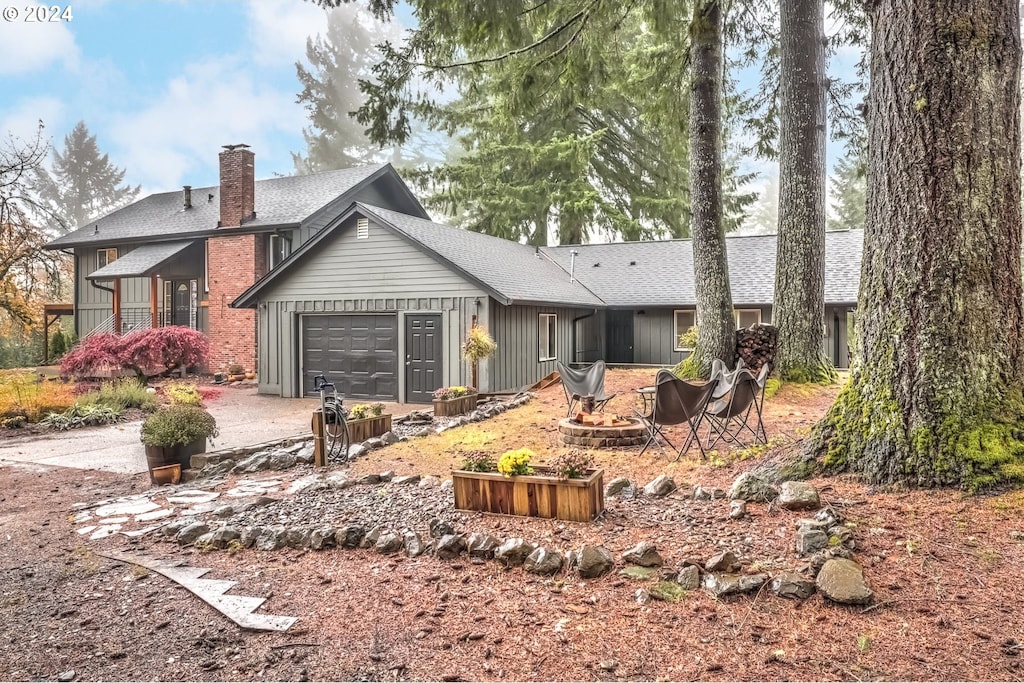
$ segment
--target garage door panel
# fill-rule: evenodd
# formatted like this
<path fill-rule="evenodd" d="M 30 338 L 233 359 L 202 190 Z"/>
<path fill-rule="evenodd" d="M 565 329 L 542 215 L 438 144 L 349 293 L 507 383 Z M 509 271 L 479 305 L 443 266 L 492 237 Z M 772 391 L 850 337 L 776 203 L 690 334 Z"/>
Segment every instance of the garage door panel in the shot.
<path fill-rule="evenodd" d="M 323 373 L 337 386 L 338 392 L 348 398 L 397 400 L 397 315 L 311 315 L 303 317 L 303 340 L 302 357 L 304 374 L 303 381 L 304 391 L 312 391 L 312 376 Z"/>

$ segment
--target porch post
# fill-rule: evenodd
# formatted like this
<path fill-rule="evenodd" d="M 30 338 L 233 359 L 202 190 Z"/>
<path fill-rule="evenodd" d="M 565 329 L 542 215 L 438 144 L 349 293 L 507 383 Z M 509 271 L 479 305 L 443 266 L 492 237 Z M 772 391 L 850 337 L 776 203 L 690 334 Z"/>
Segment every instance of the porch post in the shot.
<path fill-rule="evenodd" d="M 150 300 L 151 328 L 155 328 L 159 327 L 158 314 L 158 275 L 151 275 Z"/>
<path fill-rule="evenodd" d="M 113 308 L 113 330 L 114 334 L 120 335 L 122 327 L 121 322 L 121 278 L 114 278 L 112 302 Z"/>

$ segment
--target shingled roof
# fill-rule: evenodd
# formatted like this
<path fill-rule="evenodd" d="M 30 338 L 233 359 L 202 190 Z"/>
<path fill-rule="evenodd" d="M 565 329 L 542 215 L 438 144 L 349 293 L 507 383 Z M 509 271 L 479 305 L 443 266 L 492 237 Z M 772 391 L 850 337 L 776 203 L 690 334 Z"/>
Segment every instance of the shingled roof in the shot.
<path fill-rule="evenodd" d="M 188 209 L 183 209 L 183 196 L 181 191 L 162 193 L 151 195 L 89 223 L 47 245 L 51 249 L 139 241 L 173 240 L 207 233 L 217 228 L 220 212 L 219 186 L 192 188 L 193 206 Z M 274 226 L 298 225 L 324 206 L 390 167 L 388 163 L 298 176 L 290 176 L 255 181 L 255 219 L 244 224 L 246 229 Z"/>
<path fill-rule="evenodd" d="M 695 305 L 692 241 L 688 239 L 549 247 L 542 250 L 565 269 L 572 267 L 571 250 L 577 251 L 574 274 L 609 307 Z M 734 305 L 770 305 L 773 301 L 777 242 L 776 235 L 730 237 L 726 239 L 730 276 L 730 286 Z M 856 303 L 862 251 L 863 230 L 826 232 L 825 263 L 825 301 L 830 304 Z"/>

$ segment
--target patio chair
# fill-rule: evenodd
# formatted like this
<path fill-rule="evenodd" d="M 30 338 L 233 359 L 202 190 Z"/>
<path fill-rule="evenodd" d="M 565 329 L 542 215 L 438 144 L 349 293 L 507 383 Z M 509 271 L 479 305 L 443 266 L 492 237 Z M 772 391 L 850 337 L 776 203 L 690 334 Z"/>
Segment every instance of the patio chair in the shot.
<path fill-rule="evenodd" d="M 563 389 L 568 405 L 567 416 L 572 417 L 575 405 L 581 401 L 583 397 L 592 396 L 594 400 L 594 410 L 602 410 L 604 406 L 616 394 L 605 394 L 604 385 L 606 366 L 604 360 L 599 360 L 589 366 L 579 369 L 570 368 L 558 360 L 555 364 L 562 382 Z"/>
<path fill-rule="evenodd" d="M 762 419 L 762 412 L 765 386 L 770 367 L 765 363 L 756 377 L 747 369 L 738 370 L 729 383 L 720 382 L 720 390 L 728 389 L 708 403 L 705 413 L 709 425 L 707 449 L 713 448 L 719 441 L 724 440 L 742 447 L 748 445 L 746 439 L 753 436 L 753 443 L 768 443 Z M 756 422 L 751 424 L 752 417 L 756 417 Z"/>
<path fill-rule="evenodd" d="M 649 436 L 640 453 L 642 455 L 652 443 L 664 448 L 658 439 L 659 435 L 671 448 L 676 448 L 665 434 L 662 428 L 669 425 L 687 424 L 690 429 L 686 442 L 676 455 L 677 460 L 695 439 L 703 455 L 704 451 L 697 433 L 707 404 L 716 382 L 698 383 L 688 382 L 677 378 L 667 370 L 660 370 L 656 376 L 654 399 L 649 413 L 634 411 L 644 422 L 648 429 Z"/>

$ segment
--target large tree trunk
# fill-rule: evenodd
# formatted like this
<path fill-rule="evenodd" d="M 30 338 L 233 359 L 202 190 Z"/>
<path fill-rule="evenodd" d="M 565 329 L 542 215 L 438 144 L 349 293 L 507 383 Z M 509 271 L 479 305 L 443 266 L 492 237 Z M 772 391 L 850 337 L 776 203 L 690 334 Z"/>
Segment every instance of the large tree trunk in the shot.
<path fill-rule="evenodd" d="M 959 484 L 972 489 L 1024 478 L 1021 328 L 1022 321 L 1019 93 L 1021 50 L 1017 0 L 910 0 L 900 3 L 868 2 L 872 31 L 867 217 L 858 310 L 858 364 L 849 383 L 819 427 L 817 443 L 826 465 L 860 472 L 873 482 L 901 481 L 924 486 Z"/>
<path fill-rule="evenodd" d="M 735 350 L 735 326 L 728 272 L 726 244 L 722 216 L 722 176 L 721 91 L 723 64 L 722 31 L 722 14 L 718 0 L 697 0 L 694 5 L 690 34 L 691 52 L 690 111 L 689 115 L 691 224 L 697 313 L 699 320 L 699 332 L 697 346 L 687 363 L 690 367 L 688 374 L 709 375 L 712 362 L 716 357 L 731 365 Z"/>
<path fill-rule="evenodd" d="M 780 0 L 781 70 L 779 223 L 772 322 L 779 330 L 779 345 L 775 363 L 782 380 L 801 382 L 832 382 L 835 378 L 835 369 L 823 351 L 825 194 L 826 186 L 825 159 L 825 48 L 823 0 Z"/>

